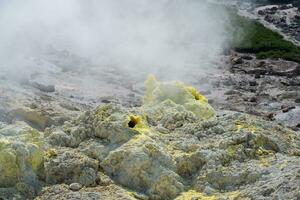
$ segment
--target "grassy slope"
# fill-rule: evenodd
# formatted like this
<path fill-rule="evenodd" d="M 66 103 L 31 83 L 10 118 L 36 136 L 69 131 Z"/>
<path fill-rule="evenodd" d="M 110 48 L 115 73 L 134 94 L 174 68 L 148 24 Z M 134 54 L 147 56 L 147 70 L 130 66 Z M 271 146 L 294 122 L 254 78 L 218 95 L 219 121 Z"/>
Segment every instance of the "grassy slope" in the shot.
<path fill-rule="evenodd" d="M 238 16 L 234 11 L 230 11 L 231 13 L 231 20 L 234 28 L 230 28 L 233 33 L 233 42 L 232 43 L 235 50 L 242 52 L 255 53 L 258 58 L 280 58 L 293 61 L 300 63 L 300 47 L 296 46 L 291 42 L 284 40 L 281 35 L 271 30 L 266 28 L 261 24 L 253 20 L 250 20 L 244 17 Z M 241 39 L 234 39 L 235 38 L 243 38 Z"/>

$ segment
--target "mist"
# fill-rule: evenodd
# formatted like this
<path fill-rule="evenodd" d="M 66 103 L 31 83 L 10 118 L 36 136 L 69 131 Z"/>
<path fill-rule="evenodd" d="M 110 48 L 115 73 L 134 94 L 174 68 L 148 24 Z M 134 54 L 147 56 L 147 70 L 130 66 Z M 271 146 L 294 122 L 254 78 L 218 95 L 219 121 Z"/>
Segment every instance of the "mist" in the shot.
<path fill-rule="evenodd" d="M 48 66 L 36 62 L 37 58 L 43 57 L 50 48 L 67 51 L 71 53 L 88 59 L 100 71 L 111 66 L 132 73 L 153 74 L 167 77 L 178 78 L 192 74 L 196 71 L 209 70 L 211 65 L 223 49 L 230 37 L 225 28 L 228 22 L 228 18 L 225 11 L 217 8 L 204 0 L 162 0 L 158 1 L 142 0 L 129 0 L 125 1 L 113 0 L 30 0 L 23 1 L 16 0 L 0 0 L 0 25 L 1 29 L 0 36 L 0 70 L 6 77 L 20 78 L 29 76 L 34 73 L 50 70 Z M 87 72 L 89 64 L 80 69 Z"/>

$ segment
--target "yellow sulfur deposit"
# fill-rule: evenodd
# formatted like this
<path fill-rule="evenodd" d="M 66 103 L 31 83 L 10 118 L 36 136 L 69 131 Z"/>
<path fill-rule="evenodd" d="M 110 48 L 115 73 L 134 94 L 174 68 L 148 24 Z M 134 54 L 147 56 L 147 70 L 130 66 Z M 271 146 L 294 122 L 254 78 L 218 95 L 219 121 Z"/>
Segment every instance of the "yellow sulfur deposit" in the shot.
<path fill-rule="evenodd" d="M 28 166 L 32 167 L 31 168 L 34 172 L 38 172 L 38 170 L 42 167 L 43 161 L 44 159 L 43 154 L 40 148 L 36 145 L 31 145 L 33 146 L 28 147 L 29 151 L 29 155 L 27 159 L 26 159 Z"/>
<path fill-rule="evenodd" d="M 56 155 L 58 154 L 56 149 L 51 149 L 53 148 L 49 149 L 45 152 L 44 156 L 45 154 L 45 158 L 50 158 L 58 156 Z"/>
<path fill-rule="evenodd" d="M 195 200 L 193 199 L 202 200 L 213 200 L 224 199 L 233 200 L 237 198 L 239 194 L 238 192 L 230 192 L 218 195 L 214 195 L 208 196 L 194 190 L 190 190 L 188 191 L 183 193 L 178 197 L 174 200 Z"/>
<path fill-rule="evenodd" d="M 244 122 L 236 121 L 235 124 L 235 128 L 233 128 L 237 131 L 235 132 L 240 132 L 241 130 L 245 130 L 249 132 L 254 133 L 258 130 L 257 129 L 254 125 L 248 124 Z"/>
<path fill-rule="evenodd" d="M 128 123 L 128 126 L 131 128 L 133 128 L 141 122 L 141 121 L 140 117 L 132 115 L 131 114 L 130 119 Z"/>
<path fill-rule="evenodd" d="M 131 115 L 129 116 L 128 127 L 133 129 L 137 131 L 142 134 L 148 133 L 150 130 L 147 124 L 145 118 L 144 120 L 142 116 Z"/>
<path fill-rule="evenodd" d="M 0 137 L 3 130 L 3 134 L 11 133 L 9 134 L 13 135 L 4 140 L 2 138 L 0 141 L 0 187 L 11 187 L 21 180 L 27 181 L 26 180 L 28 174 L 34 174 L 39 172 L 42 167 L 43 163 L 43 155 L 41 147 L 42 143 L 39 139 L 40 133 L 31 129 L 19 129 L 17 124 L 15 128 L 12 124 L 12 126 L 5 129 L 0 130 Z"/>
<path fill-rule="evenodd" d="M 218 199 L 214 196 L 206 196 L 201 193 L 197 192 L 194 190 L 190 190 L 188 191 L 183 193 L 178 197 L 174 200 L 191 200 L 195 199 L 204 200 L 216 200 Z"/>
<path fill-rule="evenodd" d="M 208 103 L 207 99 L 202 95 L 194 88 L 190 86 L 187 86 L 183 83 L 179 81 L 163 82 L 158 82 L 154 76 L 149 76 L 147 80 L 145 81 L 146 91 L 144 98 L 144 107 L 153 106 L 163 103 L 166 101 L 170 101 L 176 104 L 184 106 L 185 109 L 195 114 L 197 118 L 201 120 L 205 120 L 210 118 L 214 116 L 214 110 Z"/>
<path fill-rule="evenodd" d="M 12 186 L 16 183 L 18 178 L 20 174 L 20 170 L 17 163 L 17 157 L 14 150 L 13 150 L 9 148 L 2 149 L 1 147 L 0 152 L 0 174 L 1 172 L 0 179 L 0 187 L 5 187 Z M 1 144 L 3 142 L 1 141 L 0 141 Z"/>

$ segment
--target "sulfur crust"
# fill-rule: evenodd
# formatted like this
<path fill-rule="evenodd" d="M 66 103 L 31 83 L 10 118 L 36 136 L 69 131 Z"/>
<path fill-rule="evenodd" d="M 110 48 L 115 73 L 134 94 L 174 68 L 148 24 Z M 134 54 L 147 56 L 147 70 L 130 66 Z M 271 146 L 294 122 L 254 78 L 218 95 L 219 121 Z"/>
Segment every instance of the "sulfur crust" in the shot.
<path fill-rule="evenodd" d="M 39 137 L 39 133 L 31 130 L 26 130 L 21 132 L 17 139 L 16 138 L 0 139 L 0 172 L 1 170 L 0 179 L 0 187 L 10 187 L 15 185 L 22 177 L 26 172 L 32 171 L 37 173 L 41 167 L 43 163 L 44 158 L 41 147 L 42 143 Z"/>
<path fill-rule="evenodd" d="M 154 76 L 149 76 L 145 83 L 146 91 L 144 97 L 144 107 L 149 107 L 157 105 L 166 101 L 170 101 L 176 104 L 184 106 L 185 109 L 193 113 L 198 119 L 202 120 L 206 120 L 214 116 L 216 111 L 212 108 L 209 104 L 206 98 L 202 95 L 194 88 L 190 86 L 187 86 L 183 83 L 179 81 L 175 81 L 167 82 L 162 83 L 157 81 Z"/>
<path fill-rule="evenodd" d="M 198 192 L 194 190 L 190 190 L 186 192 L 184 192 L 174 200 L 195 200 L 193 199 L 202 200 L 217 200 L 221 198 L 221 197 L 224 198 L 224 197 L 229 200 L 233 200 L 237 198 L 239 194 L 239 192 L 238 191 L 230 192 L 222 194 L 210 195 L 212 196 L 205 195 L 202 193 Z"/>

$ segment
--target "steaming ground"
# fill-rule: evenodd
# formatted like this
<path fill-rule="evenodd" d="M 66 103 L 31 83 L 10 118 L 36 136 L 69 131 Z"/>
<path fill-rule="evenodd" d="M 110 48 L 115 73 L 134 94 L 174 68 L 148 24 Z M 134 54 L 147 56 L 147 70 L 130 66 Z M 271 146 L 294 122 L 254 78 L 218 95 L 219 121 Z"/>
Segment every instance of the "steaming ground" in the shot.
<path fill-rule="evenodd" d="M 10 123 L 19 118 L 25 118 L 41 130 L 53 124 L 59 125 L 72 116 L 103 103 L 116 102 L 129 107 L 140 105 L 144 89 L 143 82 L 149 74 L 153 74 L 160 80 L 167 80 L 178 79 L 194 86 L 208 97 L 214 106 L 253 113 L 253 109 L 263 109 L 256 114 L 264 116 L 274 112 L 281 112 L 277 105 L 275 108 L 254 105 L 242 99 L 251 99 L 254 94 L 248 93 L 244 98 L 229 97 L 225 99 L 226 91 L 235 87 L 239 90 L 243 89 L 240 85 L 244 78 L 237 76 L 232 78 L 227 70 L 231 68 L 228 57 L 219 55 L 231 38 L 225 30 L 229 23 L 227 13 L 218 6 L 204 2 L 196 1 L 162 1 L 158 2 L 140 1 L 129 1 L 125 3 L 100 1 L 59 1 L 45 2 L 32 0 L 26 3 L 17 1 L 1 2 L 0 23 L 4 28 L 0 35 L 1 45 L 0 49 L 1 63 L 0 67 L 1 87 L 1 121 Z M 44 113 L 46 117 L 42 125 L 36 122 L 37 115 L 31 119 L 27 116 L 32 110 Z M 280 92 L 276 87 L 270 96 L 277 101 L 282 101 L 273 95 L 282 93 L 291 89 L 284 88 Z M 291 116 L 284 116 L 285 122 L 292 118 L 297 119 L 297 112 Z M 297 101 L 297 94 L 292 97 L 291 101 Z M 298 126 L 293 120 L 292 127 Z M 246 78 L 245 82 L 253 80 Z"/>
<path fill-rule="evenodd" d="M 158 74 L 167 77 L 184 77 L 190 75 L 195 68 L 207 68 L 210 64 L 222 50 L 229 36 L 225 31 L 225 25 L 228 21 L 226 12 L 204 1 L 197 1 L 193 0 L 183 1 L 176 0 L 174 1 L 166 0 L 155 2 L 149 0 L 120 2 L 115 0 L 111 1 L 85 1 L 81 0 L 53 1 L 41 1 L 33 0 L 22 2 L 15 0 L 0 2 L 0 25 L 3 30 L 0 34 L 1 49 L 0 54 L 2 60 L 0 69 L 11 75 L 20 78 L 42 70 L 47 70 L 47 67 L 34 64 L 31 59 L 38 59 L 46 53 L 50 46 L 58 50 L 64 50 L 92 60 L 96 64 L 99 71 L 112 66 L 133 73 L 141 72 Z M 87 71 L 89 66 L 83 66 L 80 70 Z"/>
<path fill-rule="evenodd" d="M 114 66 L 104 67 L 100 71 L 98 65 L 93 64 L 91 60 L 77 56 L 66 51 L 58 51 L 51 48 L 45 56 L 33 60 L 30 66 L 34 66 L 40 71 L 24 75 L 19 73 L 17 79 L 11 79 L 14 75 L 1 74 L 1 100 L 0 109 L 1 113 L 0 120 L 7 123 L 11 123 L 17 120 L 24 120 L 31 124 L 32 126 L 41 130 L 52 125 L 62 125 L 64 121 L 81 114 L 81 112 L 95 107 L 100 104 L 111 103 L 121 104 L 127 107 L 139 106 L 142 102 L 142 97 L 144 93 L 144 81 L 147 77 L 148 73 L 139 70 L 133 71 Z M 195 73 L 186 77 L 186 82 L 196 86 L 204 92 L 210 90 L 212 86 L 208 77 L 218 71 L 220 74 L 220 69 L 216 68 L 221 61 L 217 60 L 215 64 L 211 66 L 210 70 L 196 69 L 191 72 Z M 168 80 L 164 73 L 156 77 L 161 80 Z M 42 122 L 37 118 L 43 118 Z M 173 77 L 171 75 L 169 80 Z"/>
<path fill-rule="evenodd" d="M 263 76 L 255 79 L 250 70 L 264 70 L 259 61 L 252 55 L 234 54 L 222 57 L 213 65 L 215 73 L 201 73 L 190 76 L 189 82 L 203 93 L 216 110 L 216 118 L 203 121 L 197 119 L 181 105 L 174 103 L 170 100 L 158 105 L 150 105 L 139 108 L 144 89 L 140 81 L 130 78 L 130 73 L 121 72 L 117 69 L 109 68 L 100 72 L 91 67 L 84 72 L 67 67 L 87 62 L 74 55 L 69 58 L 69 53 L 53 50 L 48 57 L 54 62 L 73 63 L 64 68 L 54 68 L 50 71 L 37 73 L 18 84 L 4 78 L 0 79 L 0 137 L 0 166 L 4 166 L 4 173 L 0 173 L 0 197 L 4 199 L 23 198 L 40 200 L 47 199 L 103 199 L 113 200 L 126 199 L 191 200 L 195 198 L 263 199 L 268 195 L 272 199 L 278 196 L 283 199 L 295 199 L 299 197 L 299 134 L 290 128 L 297 130 L 300 109 L 290 107 L 299 96 L 299 87 L 291 85 L 300 83 L 299 76 L 291 78 L 287 76 L 296 63 L 291 63 L 291 68 L 285 71 L 282 66 L 288 66 L 286 61 L 275 62 L 273 69 L 286 74 L 282 76 Z M 129 116 L 137 118 L 137 123 L 144 123 L 143 119 L 138 117 L 154 111 L 159 115 L 147 115 L 147 127 L 138 124 L 136 129 L 129 128 L 126 121 Z M 283 126 L 263 115 L 269 111 L 280 115 Z M 183 100 L 196 101 L 192 95 L 183 95 Z M 244 112 L 257 111 L 248 116 Z M 32 126 L 41 132 L 32 131 Z M 3 162 L 4 157 L 8 162 Z M 209 86 L 209 90 L 204 89 Z"/>
<path fill-rule="evenodd" d="M 38 128 L 43 128 L 51 124 L 61 124 L 64 120 L 58 115 L 66 112 L 56 103 L 62 101 L 79 104 L 79 108 L 70 111 L 76 113 L 84 107 L 92 107 L 103 102 L 113 102 L 118 101 L 129 106 L 140 104 L 143 82 L 149 74 L 153 74 L 162 80 L 179 79 L 191 83 L 195 82 L 194 76 L 203 75 L 213 72 L 213 66 L 229 37 L 224 30 L 227 22 L 227 15 L 225 11 L 204 1 L 172 1 L 166 0 L 155 2 L 146 0 L 121 2 L 117 1 L 92 1 L 74 0 L 58 1 L 46 1 L 30 0 L 25 2 L 13 1 L 0 1 L 0 26 L 3 30 L 0 34 L 0 69 L 2 93 L 2 99 L 7 98 L 10 105 L 3 104 L 1 110 L 4 117 L 3 121 L 10 122 L 15 118 L 14 113 L 23 118 L 28 111 L 14 112 L 20 107 L 27 106 L 40 109 L 52 116 Z"/>
<path fill-rule="evenodd" d="M 30 1 L 24 3 L 16 1 L 1 2 L 0 23 L 5 28 L 1 33 L 0 100 L 0 199 L 71 199 L 75 198 L 88 199 L 188 199 L 201 198 L 270 199 L 299 199 L 299 132 L 300 126 L 299 65 L 293 62 L 256 59 L 255 55 L 232 52 L 228 55 L 219 55 L 231 37 L 225 33 L 224 24 L 228 21 L 226 13 L 209 4 L 198 1 L 127 1 L 123 3 L 115 1 Z M 180 79 L 199 90 L 208 100 L 215 110 L 216 118 L 205 121 L 196 120 L 182 105 L 172 102 L 140 108 L 145 91 L 144 82 L 149 73 L 154 73 L 158 80 Z M 130 130 L 127 118 L 133 121 L 141 122 L 137 116 L 147 115 L 147 127 Z M 164 116 L 160 119 L 151 113 L 156 109 Z M 183 99 L 194 102 L 194 96 L 187 95 L 190 99 Z"/>

